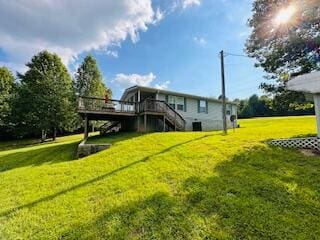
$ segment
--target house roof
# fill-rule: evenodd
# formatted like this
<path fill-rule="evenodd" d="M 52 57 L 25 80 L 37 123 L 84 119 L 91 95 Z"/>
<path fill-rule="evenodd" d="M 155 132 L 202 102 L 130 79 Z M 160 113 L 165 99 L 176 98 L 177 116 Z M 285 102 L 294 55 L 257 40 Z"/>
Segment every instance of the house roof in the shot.
<path fill-rule="evenodd" d="M 289 81 L 288 80 L 287 86 L 289 90 L 315 94 L 318 93 L 320 93 L 320 71 L 315 71 L 317 72 L 314 72 L 302 75 L 295 77 Z"/>
<path fill-rule="evenodd" d="M 122 101 L 126 95 L 132 91 L 140 89 L 141 90 L 146 92 L 155 93 L 159 93 L 167 95 L 172 95 L 179 96 L 196 99 L 200 99 L 209 101 L 213 102 L 222 103 L 222 100 L 217 99 L 215 98 L 200 96 L 184 93 L 168 90 L 154 88 L 136 85 L 135 86 L 128 88 L 125 90 L 121 98 Z M 232 104 L 237 105 L 237 102 L 227 101 L 228 104 Z"/>

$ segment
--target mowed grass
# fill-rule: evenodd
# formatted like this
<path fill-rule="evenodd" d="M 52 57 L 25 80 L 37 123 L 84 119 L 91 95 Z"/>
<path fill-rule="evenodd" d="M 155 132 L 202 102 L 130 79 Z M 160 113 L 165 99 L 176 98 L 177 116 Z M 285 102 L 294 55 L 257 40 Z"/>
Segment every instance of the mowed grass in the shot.
<path fill-rule="evenodd" d="M 320 157 L 308 157 L 294 150 L 267 147 L 265 143 L 267 139 L 315 134 L 315 117 L 278 118 L 260 118 L 240 121 L 241 128 L 224 136 L 219 132 L 180 132 L 141 134 L 132 133 L 109 137 L 91 139 L 92 142 L 112 142 L 113 146 L 109 149 L 78 160 L 74 159 L 74 152 L 82 136 L 77 135 L 60 138 L 55 142 L 27 146 L 3 147 L 0 153 L 0 239 L 7 239 L 320 239 Z"/>

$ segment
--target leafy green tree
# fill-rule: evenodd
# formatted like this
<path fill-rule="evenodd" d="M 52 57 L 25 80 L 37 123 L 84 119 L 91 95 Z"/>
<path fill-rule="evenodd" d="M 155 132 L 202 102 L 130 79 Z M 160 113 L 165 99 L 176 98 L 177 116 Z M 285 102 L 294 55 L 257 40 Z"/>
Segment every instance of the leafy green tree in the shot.
<path fill-rule="evenodd" d="M 10 113 L 10 100 L 11 100 L 14 89 L 14 77 L 13 75 L 8 68 L 4 67 L 0 67 L 0 125 L 4 125 Z"/>
<path fill-rule="evenodd" d="M 75 107 L 75 95 L 73 87 L 73 82 L 66 68 L 61 61 L 58 55 L 50 53 L 47 51 L 43 51 L 34 56 L 30 62 L 25 65 L 29 68 L 24 75 L 23 73 L 18 75 L 21 80 L 18 89 L 18 96 L 15 102 L 16 123 L 29 132 L 42 132 L 42 139 L 44 140 L 47 132 L 53 132 L 53 139 L 55 139 L 57 129 L 64 130 L 72 128 L 76 114 Z"/>
<path fill-rule="evenodd" d="M 259 64 L 267 73 L 286 76 L 289 73 L 304 73 L 309 72 L 315 69 L 319 69 L 320 45 L 320 38 L 319 34 L 320 28 L 320 6 L 319 1 L 313 0 L 302 0 L 298 1 L 280 0 L 255 0 L 253 4 L 253 16 L 249 21 L 249 25 L 253 30 L 247 42 L 246 46 L 249 56 L 256 58 L 259 62 Z M 291 19 L 284 23 L 279 23 L 275 20 L 280 10 L 292 6 L 295 10 Z M 293 6 L 290 4 L 296 4 Z"/>
<path fill-rule="evenodd" d="M 97 63 L 95 59 L 91 54 L 85 57 L 83 62 L 78 69 L 75 76 L 75 80 L 76 91 L 79 96 L 98 97 L 103 98 L 106 94 L 111 99 L 112 93 L 111 89 L 107 88 L 103 82 L 102 75 L 98 67 Z M 99 124 L 99 122 L 91 121 L 92 131 L 94 131 L 95 125 Z M 80 118 L 78 122 L 81 122 Z"/>
<path fill-rule="evenodd" d="M 95 59 L 92 55 L 88 55 L 84 60 L 83 62 L 78 69 L 76 75 L 75 74 L 76 83 L 75 81 L 76 89 L 77 93 L 81 96 L 100 97 L 104 97 L 106 93 L 111 97 L 111 90 L 107 88 L 106 87 L 102 79 L 102 75 L 98 67 L 97 63 Z"/>
<path fill-rule="evenodd" d="M 287 107 L 297 99 L 301 100 L 304 96 L 300 93 L 292 93 L 286 89 L 286 83 L 290 76 L 306 73 L 320 69 L 320 38 L 319 34 L 320 30 L 320 5 L 318 0 L 302 0 L 298 1 L 284 0 L 255 0 L 252 9 L 253 14 L 248 23 L 252 30 L 251 34 L 246 43 L 246 50 L 249 56 L 255 58 L 258 62 L 257 66 L 263 68 L 267 74 L 266 79 L 276 80 L 272 83 L 265 83 L 260 86 L 267 92 L 274 94 L 278 100 L 282 100 L 286 99 L 286 105 L 282 104 L 283 107 Z M 291 9 L 292 15 L 290 19 L 286 22 L 275 21 L 281 9 Z"/>
<path fill-rule="evenodd" d="M 313 104 L 305 102 L 304 98 L 300 99 L 296 99 L 296 103 L 291 103 L 289 98 L 288 98 L 283 94 L 276 95 L 271 98 L 264 95 L 260 97 L 254 94 L 249 99 L 237 100 L 238 104 L 238 114 L 239 118 L 261 117 L 268 116 L 278 116 L 295 115 L 299 115 L 314 114 Z M 303 102 L 304 104 L 300 106 L 299 102 Z M 309 104 L 309 106 L 305 107 L 306 104 Z"/>

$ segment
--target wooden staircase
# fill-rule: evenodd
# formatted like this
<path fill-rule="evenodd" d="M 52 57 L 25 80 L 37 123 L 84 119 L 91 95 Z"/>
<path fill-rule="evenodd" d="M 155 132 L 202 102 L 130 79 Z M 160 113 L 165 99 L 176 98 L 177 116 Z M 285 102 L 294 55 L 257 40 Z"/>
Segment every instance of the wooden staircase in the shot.
<path fill-rule="evenodd" d="M 157 100 L 151 99 L 146 99 L 139 103 L 138 110 L 139 114 L 145 114 L 154 115 L 158 116 L 161 121 L 165 120 L 165 124 L 171 129 L 175 131 L 184 131 L 185 129 L 185 121 L 183 117 L 168 104 L 164 101 Z"/>
<path fill-rule="evenodd" d="M 99 128 L 100 134 L 101 135 L 107 134 L 107 133 L 111 132 L 115 132 L 119 131 L 119 130 L 121 127 L 121 122 L 117 121 L 108 121 Z"/>

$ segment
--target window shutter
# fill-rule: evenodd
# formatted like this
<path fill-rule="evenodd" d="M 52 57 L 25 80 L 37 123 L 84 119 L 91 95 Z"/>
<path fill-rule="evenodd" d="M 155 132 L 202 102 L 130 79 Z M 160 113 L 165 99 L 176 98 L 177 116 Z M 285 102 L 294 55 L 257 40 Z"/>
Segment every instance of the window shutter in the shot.
<path fill-rule="evenodd" d="M 206 112 L 208 115 L 208 101 L 206 101 Z"/>
<path fill-rule="evenodd" d="M 184 112 L 187 112 L 187 100 L 184 96 Z"/>
<path fill-rule="evenodd" d="M 200 113 L 200 100 L 198 98 L 198 113 Z"/>

